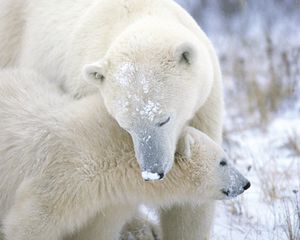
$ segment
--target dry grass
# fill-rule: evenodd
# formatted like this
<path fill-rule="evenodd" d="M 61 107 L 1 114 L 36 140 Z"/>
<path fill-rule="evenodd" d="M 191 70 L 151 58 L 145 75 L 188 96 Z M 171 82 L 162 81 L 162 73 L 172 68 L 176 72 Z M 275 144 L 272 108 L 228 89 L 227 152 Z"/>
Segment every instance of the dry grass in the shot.
<path fill-rule="evenodd" d="M 265 48 L 258 49 L 257 43 L 249 39 L 240 39 L 240 48 L 244 49 L 250 55 L 246 57 L 238 55 L 237 51 L 230 56 L 222 59 L 227 59 L 222 63 L 226 79 L 230 79 L 235 87 L 235 95 L 227 94 L 231 97 L 227 101 L 234 102 L 244 103 L 240 106 L 239 115 L 247 115 L 249 119 L 254 119 L 259 127 L 265 127 L 282 108 L 287 107 L 286 105 L 291 104 L 297 99 L 296 90 L 299 85 L 300 65 L 300 47 L 297 47 L 280 51 L 277 50 L 277 47 L 268 33 L 265 33 L 262 44 Z M 261 51 L 259 55 L 256 54 L 258 50 Z M 253 122 L 248 122 L 248 124 L 253 125 Z M 230 63 L 228 61 L 230 57 Z"/>
<path fill-rule="evenodd" d="M 282 204 L 284 209 L 283 224 L 283 229 L 287 240 L 299 240 L 300 238 L 300 205 L 299 198 L 297 194 L 297 190 L 294 193 L 295 197 L 294 195 L 291 199 L 286 200 L 282 200 Z"/>
<path fill-rule="evenodd" d="M 252 180 L 252 191 L 257 191 L 259 202 L 253 203 L 248 199 L 247 195 L 243 195 L 237 199 L 225 202 L 227 223 L 224 223 L 228 233 L 226 239 L 236 240 L 237 239 L 233 233 L 238 233 L 242 235 L 242 239 L 295 240 L 300 240 L 300 208 L 299 195 L 300 186 L 296 184 L 295 179 L 300 179 L 300 172 L 293 168 L 295 165 L 288 165 L 283 168 L 280 164 L 281 159 L 272 158 L 266 159 L 263 162 L 255 161 L 254 155 L 247 158 L 251 158 L 253 164 L 251 168 L 244 166 L 244 171 L 249 170 L 248 174 Z M 230 158 L 236 159 L 240 159 L 249 154 L 241 155 L 238 151 L 234 157 L 235 152 L 233 151 Z M 261 219 L 267 218 L 268 223 L 267 226 L 261 225 Z M 233 150 L 241 146 L 235 146 L 230 150 Z M 238 167 L 243 170 L 242 164 Z M 295 158 L 295 161 L 299 161 L 299 158 Z M 268 217 L 267 213 L 273 215 Z M 293 160 L 291 163 L 295 163 Z"/>
<path fill-rule="evenodd" d="M 276 165 L 272 165 L 272 161 L 268 166 L 272 166 L 271 169 L 267 168 L 262 165 L 260 165 L 256 164 L 254 168 L 258 178 L 260 185 L 260 189 L 262 193 L 261 198 L 261 200 L 267 202 L 268 204 L 275 200 L 280 198 L 281 197 L 280 192 L 281 189 L 278 188 L 278 183 L 282 177 L 278 173 L 278 171 L 276 174 Z"/>
<path fill-rule="evenodd" d="M 282 147 L 285 148 L 290 151 L 290 152 L 292 156 L 296 156 L 300 157 L 300 136 L 297 135 L 297 133 L 293 133 L 288 136 L 286 143 L 284 143 Z"/>

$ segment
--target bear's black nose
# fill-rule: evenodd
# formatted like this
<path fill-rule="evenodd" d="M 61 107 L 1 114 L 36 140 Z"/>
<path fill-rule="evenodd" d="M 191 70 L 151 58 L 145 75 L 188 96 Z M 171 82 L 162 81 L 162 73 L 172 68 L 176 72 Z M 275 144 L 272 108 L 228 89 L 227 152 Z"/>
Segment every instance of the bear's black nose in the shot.
<path fill-rule="evenodd" d="M 249 189 L 251 185 L 251 184 L 248 180 L 247 184 L 242 188 L 245 190 Z"/>
<path fill-rule="evenodd" d="M 159 176 L 159 180 L 163 179 L 164 177 L 164 173 L 160 173 L 158 174 Z"/>

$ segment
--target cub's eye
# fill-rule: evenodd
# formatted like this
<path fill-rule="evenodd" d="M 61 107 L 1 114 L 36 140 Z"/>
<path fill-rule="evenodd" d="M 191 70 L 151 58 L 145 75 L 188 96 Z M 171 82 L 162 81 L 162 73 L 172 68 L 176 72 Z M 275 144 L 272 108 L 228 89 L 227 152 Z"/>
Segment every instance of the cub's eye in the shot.
<path fill-rule="evenodd" d="M 155 124 L 159 127 L 161 127 L 168 123 L 170 121 L 170 117 L 169 116 L 166 120 L 157 124 Z"/>
<path fill-rule="evenodd" d="M 221 166 L 226 166 L 227 165 L 227 161 L 224 159 L 222 159 L 220 163 Z"/>

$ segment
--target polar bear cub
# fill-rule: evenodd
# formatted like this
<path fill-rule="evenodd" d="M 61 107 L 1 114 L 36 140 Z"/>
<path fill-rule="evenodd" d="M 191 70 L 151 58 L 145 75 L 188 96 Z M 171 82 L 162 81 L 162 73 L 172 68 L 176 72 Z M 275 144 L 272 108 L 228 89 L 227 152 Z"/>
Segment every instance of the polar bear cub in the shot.
<path fill-rule="evenodd" d="M 227 162 L 225 155 L 221 148 L 204 134 L 193 128 L 186 128 L 184 141 L 190 143 L 191 157 L 188 161 L 177 153 L 174 165 L 166 178 L 159 182 L 147 182 L 141 177 L 138 164 L 136 160 L 130 135 L 119 127 L 117 122 L 98 103 L 100 95 L 95 95 L 75 101 L 64 95 L 41 76 L 33 72 L 24 70 L 7 70 L 0 73 L 0 180 L 0 224 L 7 240 L 30 240 L 79 239 L 93 239 L 92 230 L 83 238 L 80 232 L 97 216 L 97 232 L 97 239 L 117 239 L 119 232 L 133 208 L 141 203 L 158 206 L 169 206 L 175 203 L 190 202 L 200 204 L 210 199 L 223 199 L 237 196 L 250 186 L 249 181 Z M 113 231 L 107 231 L 106 220 L 117 224 L 110 227 Z M 120 213 L 121 207 L 125 211 L 124 216 Z"/>

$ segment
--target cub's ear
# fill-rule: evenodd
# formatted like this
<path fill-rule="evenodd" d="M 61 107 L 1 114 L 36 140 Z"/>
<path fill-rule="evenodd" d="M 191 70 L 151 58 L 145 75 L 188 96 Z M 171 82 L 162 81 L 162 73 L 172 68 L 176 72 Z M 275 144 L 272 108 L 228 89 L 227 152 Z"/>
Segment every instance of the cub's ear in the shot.
<path fill-rule="evenodd" d="M 178 63 L 182 64 L 191 65 L 194 63 L 196 56 L 196 51 L 191 43 L 181 43 L 175 50 L 175 57 Z"/>
<path fill-rule="evenodd" d="M 99 85 L 100 84 L 105 81 L 104 70 L 104 65 L 102 61 L 101 61 L 90 64 L 88 64 L 84 65 L 83 70 L 82 70 L 84 78 L 89 82 L 93 84 Z"/>

